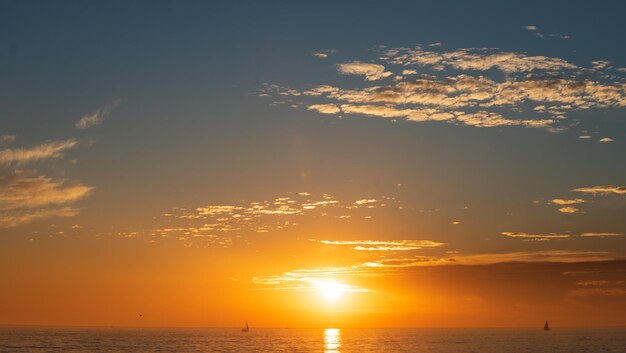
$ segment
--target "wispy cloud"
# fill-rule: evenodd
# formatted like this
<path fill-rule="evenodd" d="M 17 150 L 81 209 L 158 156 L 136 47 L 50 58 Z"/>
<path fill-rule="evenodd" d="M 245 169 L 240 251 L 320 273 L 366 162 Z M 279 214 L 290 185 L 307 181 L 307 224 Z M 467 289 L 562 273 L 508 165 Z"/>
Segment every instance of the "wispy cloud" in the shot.
<path fill-rule="evenodd" d="M 34 208 L 51 204 L 61 204 L 75 201 L 80 199 L 87 195 L 93 188 L 77 183 L 69 184 L 63 180 L 59 181 L 54 181 L 43 176 L 33 177 L 24 176 L 22 172 L 15 172 L 4 178 L 0 179 L 0 210 L 7 210 L 23 208 Z"/>
<path fill-rule="evenodd" d="M 69 139 L 64 141 L 53 141 L 44 143 L 28 148 L 20 148 L 0 150 L 0 165 L 13 163 L 22 164 L 46 159 L 63 157 L 63 151 L 74 147 L 79 143 L 73 139 Z"/>
<path fill-rule="evenodd" d="M 583 233 L 578 236 L 585 237 L 606 237 L 617 236 L 621 236 L 624 234 L 620 233 L 602 232 L 586 232 L 588 233 Z"/>
<path fill-rule="evenodd" d="M 57 181 L 41 176 L 33 177 L 25 176 L 23 172 L 16 171 L 0 179 L 0 227 L 10 227 L 24 224 L 32 221 L 55 216 L 69 217 L 77 214 L 79 210 L 69 207 L 54 207 L 56 206 L 76 202 L 90 193 L 93 188 L 85 186 L 79 183 L 68 183 L 62 179 Z"/>
<path fill-rule="evenodd" d="M 77 209 L 69 207 L 57 207 L 55 208 L 45 208 L 30 210 L 19 210 L 7 212 L 0 212 L 0 228 L 16 227 L 36 221 L 53 217 L 71 217 L 75 216 L 80 212 Z"/>
<path fill-rule="evenodd" d="M 114 108 L 116 108 L 120 103 L 119 99 L 107 104 L 102 108 L 90 114 L 87 114 L 82 117 L 76 122 L 75 127 L 78 129 L 87 129 L 93 126 L 99 125 L 110 115 Z"/>
<path fill-rule="evenodd" d="M 558 39 L 565 40 L 571 39 L 571 36 L 563 34 L 557 33 L 553 33 L 555 34 L 550 34 L 550 38 L 551 37 Z"/>
<path fill-rule="evenodd" d="M 418 250 L 428 248 L 439 247 L 445 245 L 444 243 L 428 240 L 390 240 L 386 241 L 378 240 L 337 240 L 333 241 L 329 240 L 321 240 L 309 239 L 313 241 L 328 245 L 341 245 L 354 246 L 353 250 L 362 251 L 405 251 Z"/>
<path fill-rule="evenodd" d="M 541 233 L 537 233 L 513 232 L 507 231 L 500 234 L 507 237 L 516 238 L 520 238 L 524 240 L 538 241 L 557 240 L 577 238 L 586 237 L 599 237 L 620 236 L 624 234 L 620 233 L 600 232 L 590 232 L 578 234 L 564 233 L 549 233 L 545 234 Z"/>
<path fill-rule="evenodd" d="M 329 194 L 314 195 L 308 192 L 293 192 L 268 200 L 241 202 L 234 204 L 223 204 L 207 205 L 191 208 L 176 207 L 163 214 L 160 220 L 163 226 L 146 230 L 139 233 L 162 238 L 173 238 L 186 241 L 201 240 L 227 246 L 233 238 L 256 233 L 267 233 L 274 232 L 297 226 L 302 221 L 312 216 L 322 218 L 326 217 L 349 222 L 353 216 L 370 217 L 366 212 L 376 208 L 386 207 L 390 203 L 398 202 L 393 198 L 385 196 L 376 199 L 370 198 L 353 201 L 342 201 Z M 135 231 L 119 233 L 124 236 Z"/>
<path fill-rule="evenodd" d="M 602 195 L 611 194 L 626 194 L 626 186 L 601 185 L 601 186 L 582 187 L 573 190 L 573 191 L 590 194 L 598 195 L 598 194 Z"/>
<path fill-rule="evenodd" d="M 513 232 L 507 231 L 500 234 L 507 237 L 515 238 L 519 238 L 537 240 L 565 239 L 573 237 L 571 234 L 560 234 L 556 233 L 542 234 L 536 234 L 521 232 Z"/>
<path fill-rule="evenodd" d="M 507 262 L 550 262 L 571 263 L 593 261 L 603 261 L 620 259 L 620 257 L 609 252 L 599 251 L 556 250 L 547 250 L 545 251 L 526 251 L 505 253 L 466 255 L 457 258 L 458 263 L 470 265 L 471 264 L 491 264 Z"/>
<path fill-rule="evenodd" d="M 0 144 L 9 144 L 13 143 L 16 139 L 16 136 L 14 135 L 0 135 Z"/>
<path fill-rule="evenodd" d="M 527 26 L 523 26 L 522 29 L 530 31 L 534 31 L 538 30 L 538 27 L 534 25 L 525 25 Z"/>
<path fill-rule="evenodd" d="M 315 56 L 315 57 L 323 59 L 327 58 L 331 55 L 337 52 L 337 50 L 333 49 L 322 49 L 312 54 Z"/>

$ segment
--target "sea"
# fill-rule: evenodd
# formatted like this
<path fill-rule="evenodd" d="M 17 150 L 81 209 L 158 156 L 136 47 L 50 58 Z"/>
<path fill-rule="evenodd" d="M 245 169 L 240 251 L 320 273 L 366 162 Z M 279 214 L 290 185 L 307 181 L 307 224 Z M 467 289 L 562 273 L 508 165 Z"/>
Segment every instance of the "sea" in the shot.
<path fill-rule="evenodd" d="M 353 352 L 479 353 L 553 353 L 560 352 L 575 353 L 626 352 L 626 328 L 595 328 L 591 329 L 567 328 L 544 331 L 540 328 L 534 329 L 341 329 L 337 328 L 315 329 L 251 329 L 248 333 L 237 329 L 130 328 L 55 328 L 33 327 L 0 327 L 0 352 L 202 352 L 322 352 L 326 353 Z"/>

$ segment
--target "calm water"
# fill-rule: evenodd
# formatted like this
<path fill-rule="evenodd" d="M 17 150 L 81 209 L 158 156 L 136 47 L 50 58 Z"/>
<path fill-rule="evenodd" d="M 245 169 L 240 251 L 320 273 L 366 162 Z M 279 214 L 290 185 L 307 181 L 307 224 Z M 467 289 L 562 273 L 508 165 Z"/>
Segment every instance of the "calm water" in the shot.
<path fill-rule="evenodd" d="M 483 353 L 546 352 L 626 352 L 626 329 L 557 329 L 547 332 L 537 329 L 344 329 L 256 329 L 244 334 L 237 329 L 146 329 L 54 328 L 5 328 L 0 328 L 0 352 L 323 352 L 327 353 L 350 352 L 415 352 L 462 353 L 479 352 Z"/>

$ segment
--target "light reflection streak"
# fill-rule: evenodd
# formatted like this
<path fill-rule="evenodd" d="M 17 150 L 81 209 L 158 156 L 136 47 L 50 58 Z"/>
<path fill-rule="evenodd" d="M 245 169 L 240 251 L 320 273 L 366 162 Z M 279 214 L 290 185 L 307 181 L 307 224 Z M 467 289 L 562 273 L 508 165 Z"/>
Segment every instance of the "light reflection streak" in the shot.
<path fill-rule="evenodd" d="M 336 328 L 326 328 L 324 331 L 324 353 L 340 353 L 341 343 L 340 329 Z"/>

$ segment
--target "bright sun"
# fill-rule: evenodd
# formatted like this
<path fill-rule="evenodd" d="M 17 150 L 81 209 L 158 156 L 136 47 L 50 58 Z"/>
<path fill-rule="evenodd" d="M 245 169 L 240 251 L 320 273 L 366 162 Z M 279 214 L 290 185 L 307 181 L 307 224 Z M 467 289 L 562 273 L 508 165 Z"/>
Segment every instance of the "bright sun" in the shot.
<path fill-rule="evenodd" d="M 315 281 L 315 284 L 320 291 L 324 298 L 329 301 L 335 301 L 342 298 L 345 292 L 348 290 L 349 286 L 345 284 L 340 283 L 332 279 L 325 279 L 323 280 Z"/>

